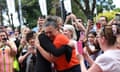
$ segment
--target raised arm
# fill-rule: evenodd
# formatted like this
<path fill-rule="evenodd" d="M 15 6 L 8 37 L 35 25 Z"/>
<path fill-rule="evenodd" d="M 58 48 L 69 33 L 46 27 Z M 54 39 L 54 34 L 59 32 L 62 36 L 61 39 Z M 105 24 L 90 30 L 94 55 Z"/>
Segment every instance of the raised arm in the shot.
<path fill-rule="evenodd" d="M 14 42 L 12 41 L 8 41 L 4 43 L 8 46 L 9 46 L 10 50 L 10 52 L 11 56 L 15 56 L 17 53 L 17 48 Z"/>
<path fill-rule="evenodd" d="M 81 67 L 80 65 L 81 69 L 81 72 L 102 72 L 101 68 L 96 64 L 94 62 L 92 65 L 87 71 L 87 69 L 84 63 L 84 59 L 82 55 L 81 54 L 80 63 Z"/>

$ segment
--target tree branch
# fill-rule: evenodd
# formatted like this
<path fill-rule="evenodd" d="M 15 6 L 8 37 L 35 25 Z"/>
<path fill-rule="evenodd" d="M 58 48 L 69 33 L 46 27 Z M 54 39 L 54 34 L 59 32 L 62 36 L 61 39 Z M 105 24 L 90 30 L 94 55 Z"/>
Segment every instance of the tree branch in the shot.
<path fill-rule="evenodd" d="M 89 0 L 83 0 L 86 8 L 87 13 L 89 10 L 90 12 Z"/>
<path fill-rule="evenodd" d="M 94 13 L 95 8 L 96 4 L 96 0 L 93 0 L 92 9 L 92 13 Z"/>
<path fill-rule="evenodd" d="M 73 0 L 79 7 L 85 14 L 85 11 L 81 4 L 78 0 Z"/>

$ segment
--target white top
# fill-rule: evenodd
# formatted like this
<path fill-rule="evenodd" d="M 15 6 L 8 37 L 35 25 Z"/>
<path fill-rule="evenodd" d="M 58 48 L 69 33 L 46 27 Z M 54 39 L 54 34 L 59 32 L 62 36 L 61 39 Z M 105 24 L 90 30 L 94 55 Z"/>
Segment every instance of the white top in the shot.
<path fill-rule="evenodd" d="M 103 72 L 120 72 L 120 50 L 109 50 L 105 52 L 101 55 L 96 58 L 95 63 L 101 68 Z"/>

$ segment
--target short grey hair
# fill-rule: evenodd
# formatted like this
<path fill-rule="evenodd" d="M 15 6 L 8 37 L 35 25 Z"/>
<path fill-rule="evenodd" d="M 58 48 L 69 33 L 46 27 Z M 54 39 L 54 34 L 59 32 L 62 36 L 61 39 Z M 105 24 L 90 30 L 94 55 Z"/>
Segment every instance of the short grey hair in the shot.
<path fill-rule="evenodd" d="M 46 21 L 44 25 L 44 27 L 53 26 L 54 28 L 58 28 L 58 26 L 55 21 Z"/>

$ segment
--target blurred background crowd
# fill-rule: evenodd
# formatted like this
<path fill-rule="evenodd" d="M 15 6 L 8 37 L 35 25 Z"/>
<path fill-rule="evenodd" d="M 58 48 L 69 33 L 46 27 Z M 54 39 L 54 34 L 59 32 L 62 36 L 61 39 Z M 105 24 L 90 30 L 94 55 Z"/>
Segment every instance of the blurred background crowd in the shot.
<path fill-rule="evenodd" d="M 120 65 L 120 55 L 119 57 L 120 51 L 120 10 L 119 8 L 115 8 L 116 4 L 113 4 L 113 0 L 91 0 L 93 1 L 87 0 L 61 0 L 57 2 L 56 0 L 51 0 L 53 1 L 47 0 L 40 0 L 37 2 L 34 0 L 30 1 L 26 0 L 20 1 L 22 0 L 15 1 L 16 3 L 12 0 L 11 1 L 7 0 L 5 5 L 5 0 L 0 0 L 0 55 L 0 72 L 118 72 L 120 71 L 119 67 Z M 38 8 L 37 3 L 39 3 L 41 11 L 41 14 L 38 10 Z M 17 9 L 18 7 L 18 14 L 16 9 L 14 4 L 18 4 Z M 22 8 L 21 3 L 23 3 L 23 7 Z M 48 6 L 48 11 L 46 7 L 46 6 Z"/>

